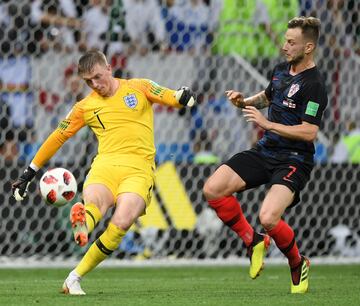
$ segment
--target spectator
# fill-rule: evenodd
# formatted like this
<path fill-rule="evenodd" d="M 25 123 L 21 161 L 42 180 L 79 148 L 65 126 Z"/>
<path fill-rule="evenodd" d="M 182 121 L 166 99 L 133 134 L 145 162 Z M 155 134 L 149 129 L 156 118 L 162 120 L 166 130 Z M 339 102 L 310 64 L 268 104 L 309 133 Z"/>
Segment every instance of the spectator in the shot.
<path fill-rule="evenodd" d="M 259 0 L 255 1 L 256 5 L 255 10 L 253 15 L 252 22 L 255 27 L 259 29 L 259 34 L 267 36 L 271 41 L 276 48 L 280 48 L 280 39 L 279 39 L 277 34 L 272 27 L 270 13 L 267 7 L 264 2 L 265 1 Z M 266 50 L 262 50 L 261 53 L 265 53 L 266 55 Z M 258 40 L 265 39 L 259 37 Z M 261 48 L 260 44 L 257 48 Z"/>
<path fill-rule="evenodd" d="M 90 0 L 90 8 L 82 15 L 84 36 L 85 49 L 95 49 L 104 50 L 105 45 L 106 41 L 106 33 L 108 29 L 110 19 L 109 14 L 109 8 L 111 4 L 111 0 Z"/>
<path fill-rule="evenodd" d="M 18 159 L 25 163 L 29 163 L 33 158 L 40 146 L 40 144 L 37 140 L 37 136 L 35 131 L 31 131 L 29 134 L 26 130 L 23 130 L 19 132 L 18 139 L 18 144 L 17 148 L 18 152 Z"/>
<path fill-rule="evenodd" d="M 80 30 L 80 21 L 77 17 L 76 7 L 73 1 L 69 0 L 34 0 L 31 4 L 31 20 L 34 26 L 40 25 L 40 30 L 36 32 L 36 38 L 39 42 L 41 51 L 45 52 L 50 48 L 60 51 L 62 51 L 64 47 L 66 51 L 70 52 L 77 49 L 76 47 L 75 32 Z"/>
<path fill-rule="evenodd" d="M 4 161 L 6 163 L 11 162 L 17 158 L 18 152 L 15 139 L 14 130 L 10 118 L 10 109 L 4 101 L 0 99 L 0 151 L 1 161 Z M 2 88 L 1 81 L 0 83 L 0 89 Z M 2 162 L 1 164 L 2 168 L 4 165 Z"/>
<path fill-rule="evenodd" d="M 10 130 L 8 130 L 5 135 L 5 140 L 0 142 L 0 153 L 1 159 L 2 159 L 7 163 L 17 159 L 18 153 L 18 151 L 15 139 L 14 131 Z"/>
<path fill-rule="evenodd" d="M 29 84 L 31 80 L 32 74 L 30 60 L 29 56 L 22 54 L 24 53 L 23 46 L 20 42 L 10 42 L 5 48 L 10 48 L 5 50 L 3 44 L 2 55 L 0 58 L 0 81 L 2 85 L 1 90 L 1 99 L 9 106 L 12 123 L 15 127 L 33 126 L 33 121 L 32 111 L 33 103 L 33 95 L 30 89 Z M 7 52 L 9 52 L 7 56 L 5 56 Z"/>
<path fill-rule="evenodd" d="M 346 106 L 343 109 L 342 101 L 346 99 L 348 94 L 342 83 L 343 73 L 349 73 L 343 69 L 346 67 L 347 59 L 352 51 L 353 45 L 353 41 L 356 35 L 351 35 L 352 33 L 348 29 L 354 26 L 352 18 L 350 18 L 348 8 L 344 1 L 337 1 L 331 0 L 327 2 L 326 9 L 322 17 L 327 22 L 325 36 L 324 34 L 325 48 L 323 58 L 330 59 L 328 64 L 329 70 L 328 75 L 332 78 L 328 81 L 332 83 L 331 90 L 332 88 L 331 96 L 332 114 L 333 118 L 331 118 L 334 122 L 339 123 L 342 118 L 349 116 L 353 110 Z"/>
<path fill-rule="evenodd" d="M 165 42 L 165 27 L 164 22 L 161 17 L 161 12 L 160 7 L 155 0 L 124 0 L 125 16 L 125 21 L 127 32 L 131 40 L 131 52 L 136 52 L 141 55 L 145 55 L 149 51 L 162 49 L 166 49 Z"/>
<path fill-rule="evenodd" d="M 215 9 L 216 5 L 213 6 L 214 11 L 211 11 L 210 7 L 201 0 L 192 0 L 179 4 L 175 4 L 174 1 L 166 1 L 166 5 L 163 9 L 162 14 L 166 21 L 166 29 L 169 36 L 170 48 L 177 51 L 189 51 L 193 53 L 199 54 L 205 50 L 206 50 L 208 45 L 211 40 L 211 33 L 214 29 L 217 23 L 215 19 L 210 21 L 210 17 L 215 17 L 216 15 Z"/>
<path fill-rule="evenodd" d="M 85 96 L 85 92 L 84 85 L 83 83 L 74 70 L 70 69 L 73 67 L 71 67 L 65 71 L 65 91 L 64 100 L 65 104 L 70 105 L 72 106 L 73 102 L 82 100 Z"/>
<path fill-rule="evenodd" d="M 208 15 L 209 32 L 207 42 L 210 45 L 212 45 L 215 34 L 219 27 L 219 22 L 220 14 L 222 10 L 223 6 L 223 1 L 221 0 L 204 0 L 204 1 L 209 7 L 209 17 Z"/>
<path fill-rule="evenodd" d="M 31 48 L 31 37 L 32 35 L 30 25 L 30 8 L 29 4 L 24 1 L 2 1 L 0 5 L 0 24 L 1 52 L 3 56 L 8 55 L 13 55 L 14 44 L 20 44 L 21 50 L 21 54 L 26 54 Z"/>
<path fill-rule="evenodd" d="M 1 99 L 1 95 L 0 97 L 0 143 L 3 143 L 5 140 L 6 133 L 7 131 L 12 129 L 10 117 L 10 109 L 8 105 Z M 0 80 L 0 89 L 2 89 L 2 85 Z"/>
<path fill-rule="evenodd" d="M 7 10 L 7 2 L 10 2 L 8 1 L 2 1 L 0 4 L 0 21 L 1 29 L 6 26 L 9 25 L 10 21 L 10 19 Z"/>
<path fill-rule="evenodd" d="M 343 163 L 348 162 L 356 164 L 360 164 L 360 128 L 352 121 L 348 123 L 347 130 L 348 132 L 343 136 L 340 139 L 335 146 L 331 161 L 335 163 Z"/>
<path fill-rule="evenodd" d="M 220 15 L 219 30 L 216 37 L 214 47 L 214 52 L 222 54 L 228 54 L 235 53 L 240 55 L 249 60 L 253 60 L 259 57 L 276 58 L 279 54 L 279 37 L 283 32 L 284 21 L 298 15 L 298 4 L 296 0 L 285 1 L 280 8 L 277 1 L 263 0 L 251 1 L 247 1 L 242 5 L 234 7 L 234 2 L 231 0 L 224 0 L 223 10 Z"/>
<path fill-rule="evenodd" d="M 125 10 L 124 5 L 122 0 L 114 0 L 111 8 L 109 22 L 107 43 L 104 50 L 107 55 L 118 57 L 125 57 L 126 50 L 125 43 L 128 43 L 131 39 L 126 31 L 125 16 Z M 120 65 L 115 65 L 116 68 Z"/>

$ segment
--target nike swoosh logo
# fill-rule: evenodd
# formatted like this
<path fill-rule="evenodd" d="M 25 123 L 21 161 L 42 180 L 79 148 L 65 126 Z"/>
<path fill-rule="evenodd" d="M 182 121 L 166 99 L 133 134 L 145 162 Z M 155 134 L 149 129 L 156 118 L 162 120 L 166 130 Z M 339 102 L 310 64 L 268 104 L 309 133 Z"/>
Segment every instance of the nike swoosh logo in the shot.
<path fill-rule="evenodd" d="M 293 182 L 293 180 L 289 179 L 288 178 L 284 176 L 283 179 L 284 180 L 290 182 L 294 183 Z"/>
<path fill-rule="evenodd" d="M 100 110 L 97 110 L 95 111 L 94 112 L 95 115 L 100 112 Z"/>

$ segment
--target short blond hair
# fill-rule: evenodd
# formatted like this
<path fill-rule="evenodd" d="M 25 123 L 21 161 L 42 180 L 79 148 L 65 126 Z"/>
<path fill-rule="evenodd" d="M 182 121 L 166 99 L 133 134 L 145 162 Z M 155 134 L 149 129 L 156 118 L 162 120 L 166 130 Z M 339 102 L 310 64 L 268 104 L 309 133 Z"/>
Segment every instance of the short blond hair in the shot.
<path fill-rule="evenodd" d="M 108 64 L 106 57 L 101 51 L 97 50 L 89 50 L 91 51 L 87 51 L 84 55 L 83 54 L 79 60 L 78 65 L 78 75 L 81 76 L 87 73 L 91 73 L 95 65 L 98 64 L 102 66 L 107 66 Z"/>
<path fill-rule="evenodd" d="M 296 17 L 290 20 L 287 27 L 288 29 L 301 28 L 303 36 L 307 39 L 313 41 L 316 46 L 319 38 L 321 23 L 319 19 L 317 18 L 300 16 L 302 17 Z"/>

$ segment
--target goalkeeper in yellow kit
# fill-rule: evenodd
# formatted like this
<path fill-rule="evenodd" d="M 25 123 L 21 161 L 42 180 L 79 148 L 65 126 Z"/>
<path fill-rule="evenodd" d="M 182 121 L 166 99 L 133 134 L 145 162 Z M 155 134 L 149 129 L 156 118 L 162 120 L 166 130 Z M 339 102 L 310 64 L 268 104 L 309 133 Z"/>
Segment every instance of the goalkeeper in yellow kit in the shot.
<path fill-rule="evenodd" d="M 155 154 L 152 103 L 158 103 L 176 107 L 191 106 L 195 103 L 195 97 L 189 88 L 183 87 L 176 91 L 162 87 L 147 79 L 120 79 L 112 77 L 112 70 L 106 59 L 104 54 L 98 51 L 89 51 L 80 58 L 78 65 L 78 73 L 92 90 L 90 94 L 82 100 L 76 103 L 65 119 L 61 121 L 58 127 L 47 139 L 40 148 L 29 166 L 22 175 L 12 186 L 14 196 L 17 200 L 21 200 L 26 196 L 29 183 L 34 177 L 36 173 L 56 152 L 63 145 L 65 141 L 86 125 L 92 129 L 98 140 L 98 153 L 93 162 L 89 173 L 84 183 L 83 194 L 84 204 L 76 203 L 71 209 L 70 218 L 74 234 L 75 241 L 82 247 L 88 243 L 88 235 L 94 228 L 110 207 L 117 206 L 106 229 L 98 239 L 92 244 L 76 268 L 70 272 L 63 285 L 63 292 L 74 295 L 85 295 L 80 285 L 81 278 L 93 269 L 117 248 L 127 231 L 138 217 L 145 213 L 146 208 L 150 202 L 154 180 L 154 160 Z"/>

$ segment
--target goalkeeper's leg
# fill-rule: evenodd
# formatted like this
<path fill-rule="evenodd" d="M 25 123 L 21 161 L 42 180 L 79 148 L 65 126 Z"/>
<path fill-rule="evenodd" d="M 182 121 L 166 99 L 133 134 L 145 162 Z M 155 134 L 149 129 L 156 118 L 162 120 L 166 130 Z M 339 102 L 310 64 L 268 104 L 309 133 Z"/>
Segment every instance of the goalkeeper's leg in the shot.
<path fill-rule="evenodd" d="M 70 219 L 74 237 L 75 242 L 81 246 L 85 246 L 88 241 L 88 235 L 95 227 L 102 217 L 102 215 L 100 211 L 95 204 L 92 203 L 83 205 L 80 201 L 72 206 L 70 213 Z"/>
<path fill-rule="evenodd" d="M 122 205 L 117 205 L 113 216 L 106 230 L 91 246 L 75 269 L 67 277 L 63 285 L 62 292 L 73 295 L 82 295 L 86 293 L 80 288 L 80 282 L 82 277 L 92 270 L 112 253 L 117 248 L 127 231 L 137 218 L 143 214 L 145 209 L 145 202 L 139 195 L 132 193 L 124 193 L 119 196 L 117 203 Z"/>
<path fill-rule="evenodd" d="M 80 286 L 80 282 L 83 276 L 94 268 L 113 252 L 115 250 L 116 250 L 126 232 L 126 231 L 112 223 L 109 223 L 108 227 L 102 235 L 93 243 L 84 256 L 76 268 L 72 271 L 70 273 L 64 282 L 62 289 L 62 293 L 73 295 L 85 295 L 85 293 Z"/>
<path fill-rule="evenodd" d="M 70 219 L 74 236 L 75 242 L 81 246 L 85 246 L 88 241 L 88 234 L 91 233 L 108 209 L 114 205 L 114 198 L 112 193 L 105 185 L 99 184 L 92 184 L 84 187 L 84 193 L 85 205 L 79 202 L 73 205 L 71 209 L 70 215 Z"/>

